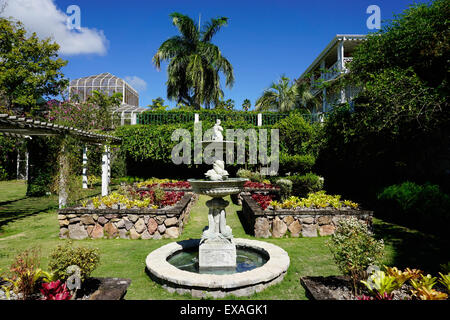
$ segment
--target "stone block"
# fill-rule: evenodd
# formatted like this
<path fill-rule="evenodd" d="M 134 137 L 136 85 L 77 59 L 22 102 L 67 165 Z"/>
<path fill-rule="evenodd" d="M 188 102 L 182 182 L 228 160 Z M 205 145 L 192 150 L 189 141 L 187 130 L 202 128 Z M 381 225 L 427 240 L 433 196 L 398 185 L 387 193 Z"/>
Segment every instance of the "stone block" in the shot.
<path fill-rule="evenodd" d="M 103 227 L 99 224 L 97 222 L 93 228 L 89 235 L 90 235 L 91 238 L 96 239 L 103 238 L 104 236 L 104 232 Z"/>
<path fill-rule="evenodd" d="M 296 220 L 290 224 L 288 228 L 288 229 L 290 232 L 292 237 L 299 237 L 300 233 L 302 229 L 302 225 L 300 224 L 298 220 Z"/>
<path fill-rule="evenodd" d="M 158 225 L 158 224 L 156 220 L 152 218 L 150 218 L 148 223 L 148 227 L 147 228 L 149 233 L 151 234 L 155 233 L 156 229 L 157 231 Z"/>
<path fill-rule="evenodd" d="M 285 223 L 277 217 L 273 220 L 272 227 L 272 236 L 276 238 L 280 238 L 284 236 L 287 230 L 287 227 Z"/>
<path fill-rule="evenodd" d="M 110 222 L 104 226 L 104 230 L 108 238 L 116 238 L 114 237 L 118 236 L 118 230 L 114 224 Z"/>
<path fill-rule="evenodd" d="M 167 228 L 164 234 L 164 237 L 167 238 L 178 238 L 179 234 L 179 230 L 178 227 L 169 227 L 171 228 Z"/>
<path fill-rule="evenodd" d="M 83 225 L 77 224 L 72 224 L 68 226 L 69 234 L 69 238 L 72 239 L 80 240 L 88 238 L 88 234 L 86 230 Z"/>
<path fill-rule="evenodd" d="M 211 242 L 207 242 L 201 244 L 199 248 L 199 268 L 230 267 L 236 267 L 236 246 L 232 243 Z"/>
<path fill-rule="evenodd" d="M 317 219 L 317 223 L 318 221 L 319 226 L 322 225 L 327 225 L 332 223 L 332 217 L 328 215 L 323 215 L 325 216 L 319 216 Z"/>
<path fill-rule="evenodd" d="M 302 236 L 305 237 L 317 237 L 317 225 L 315 224 L 305 224 L 303 225 L 302 226 Z"/>
<path fill-rule="evenodd" d="M 173 218 L 168 218 L 164 221 L 164 225 L 167 227 L 169 227 L 177 225 L 178 221 L 177 217 L 171 217 Z"/>
<path fill-rule="evenodd" d="M 135 228 L 138 233 L 143 233 L 146 228 L 146 226 L 143 218 L 139 218 L 136 222 L 135 224 Z"/>
<path fill-rule="evenodd" d="M 270 224 L 267 218 L 256 218 L 255 225 L 254 224 L 255 237 L 269 238 L 271 235 L 270 228 Z"/>
<path fill-rule="evenodd" d="M 82 224 L 87 225 L 94 225 L 95 223 L 95 222 L 92 216 L 88 214 L 83 214 L 85 215 L 82 215 L 80 219 L 82 223 Z"/>
<path fill-rule="evenodd" d="M 335 228 L 333 225 L 327 224 L 329 225 L 323 225 L 319 227 L 319 232 L 320 236 L 326 236 L 334 234 Z"/>

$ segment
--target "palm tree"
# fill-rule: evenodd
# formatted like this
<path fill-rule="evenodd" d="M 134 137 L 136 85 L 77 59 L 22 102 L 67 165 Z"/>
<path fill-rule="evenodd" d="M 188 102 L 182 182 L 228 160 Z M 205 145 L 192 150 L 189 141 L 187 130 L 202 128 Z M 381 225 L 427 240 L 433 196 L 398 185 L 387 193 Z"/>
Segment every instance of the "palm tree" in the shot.
<path fill-rule="evenodd" d="M 242 104 L 242 107 L 244 111 L 248 111 L 250 109 L 251 105 L 251 103 L 249 99 L 245 99 Z"/>
<path fill-rule="evenodd" d="M 226 86 L 231 88 L 234 82 L 234 77 L 232 65 L 222 54 L 219 48 L 215 45 L 211 43 L 212 38 L 223 26 L 227 24 L 228 18 L 224 17 L 220 17 L 216 19 L 212 19 L 200 29 L 200 25 L 196 27 L 194 21 L 189 17 L 176 12 L 169 15 L 171 16 L 174 27 L 175 25 L 181 34 L 170 38 L 161 44 L 153 58 L 153 62 L 156 68 L 160 71 L 161 61 L 168 61 L 168 68 L 167 95 L 168 99 L 192 106 L 199 110 L 202 104 L 209 108 L 212 103 L 217 104 L 223 97 L 223 92 L 220 83 L 219 72 L 223 73 L 226 78 Z"/>
<path fill-rule="evenodd" d="M 269 88 L 265 90 L 260 98 L 256 100 L 255 107 L 256 110 L 265 110 L 285 112 L 298 108 L 300 108 L 308 110 L 317 103 L 317 101 L 312 94 L 308 85 L 306 82 L 299 82 L 295 81 L 291 82 L 289 78 L 283 75 L 277 83 L 273 82 Z"/>

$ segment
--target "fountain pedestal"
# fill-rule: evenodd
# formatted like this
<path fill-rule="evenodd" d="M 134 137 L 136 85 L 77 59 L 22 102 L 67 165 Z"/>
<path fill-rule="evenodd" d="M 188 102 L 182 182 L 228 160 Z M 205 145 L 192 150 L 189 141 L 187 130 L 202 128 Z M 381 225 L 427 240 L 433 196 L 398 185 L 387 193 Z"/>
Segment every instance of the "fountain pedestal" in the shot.
<path fill-rule="evenodd" d="M 222 198 L 217 197 L 205 202 L 209 209 L 208 218 L 209 225 L 203 233 L 199 248 L 199 267 L 201 270 L 205 270 L 217 268 L 236 268 L 236 246 L 233 241 L 232 229 L 226 225 L 226 214 L 225 209 L 228 205 L 230 203 Z"/>

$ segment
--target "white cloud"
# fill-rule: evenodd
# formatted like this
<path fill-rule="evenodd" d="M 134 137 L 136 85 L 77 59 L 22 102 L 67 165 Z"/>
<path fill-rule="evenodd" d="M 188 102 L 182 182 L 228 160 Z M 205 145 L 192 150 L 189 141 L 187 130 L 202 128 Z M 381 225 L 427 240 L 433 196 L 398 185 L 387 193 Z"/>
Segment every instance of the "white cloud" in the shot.
<path fill-rule="evenodd" d="M 139 91 L 145 91 L 147 87 L 147 85 L 146 81 L 136 76 L 126 76 L 124 79 L 128 84 L 136 90 Z"/>
<path fill-rule="evenodd" d="M 94 54 L 105 55 L 107 51 L 107 46 L 108 42 L 102 30 L 91 29 L 83 27 L 83 8 L 81 7 L 81 30 L 70 30 L 66 23 L 68 16 L 65 12 L 58 9 L 52 0 L 7 0 L 7 4 L 1 16 L 6 17 L 11 17 L 22 22 L 27 31 L 36 33 L 40 38 L 46 38 L 51 37 L 54 41 L 60 45 L 60 53 L 65 55 Z"/>

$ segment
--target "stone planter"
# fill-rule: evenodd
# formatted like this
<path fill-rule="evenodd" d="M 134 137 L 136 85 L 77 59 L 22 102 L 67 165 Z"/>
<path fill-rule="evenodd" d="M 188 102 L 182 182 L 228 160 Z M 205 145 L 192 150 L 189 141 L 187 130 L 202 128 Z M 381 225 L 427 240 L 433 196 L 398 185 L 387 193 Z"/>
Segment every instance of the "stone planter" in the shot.
<path fill-rule="evenodd" d="M 131 283 L 131 279 L 113 278 L 90 278 L 88 281 L 91 283 L 95 291 L 92 292 L 89 297 L 89 300 L 123 300 L 128 288 Z"/>
<path fill-rule="evenodd" d="M 359 210 L 312 209 L 302 210 L 285 209 L 273 210 L 262 210 L 256 201 L 250 196 L 244 194 L 242 204 L 242 215 L 241 219 L 245 229 L 256 237 L 268 238 L 270 237 L 279 238 L 288 236 L 293 237 L 308 237 L 327 236 L 333 234 L 338 223 L 341 219 L 345 219 L 352 216 L 362 221 L 371 227 L 372 223 L 373 211 Z"/>
<path fill-rule="evenodd" d="M 198 197 L 194 194 L 190 193 L 184 195 L 182 199 L 173 206 L 160 209 L 143 208 L 137 209 L 91 209 L 79 207 L 72 207 L 58 210 L 58 217 L 60 228 L 59 238 L 81 239 L 92 238 L 92 239 L 103 238 L 146 239 L 176 238 L 180 235 L 189 217 L 191 207 L 195 202 Z"/>
<path fill-rule="evenodd" d="M 351 281 L 350 277 L 346 276 L 330 276 L 326 277 L 319 276 L 315 277 L 304 277 L 300 278 L 300 283 L 305 289 L 305 293 L 307 298 L 311 300 L 354 300 L 355 298 L 351 290 Z"/>

